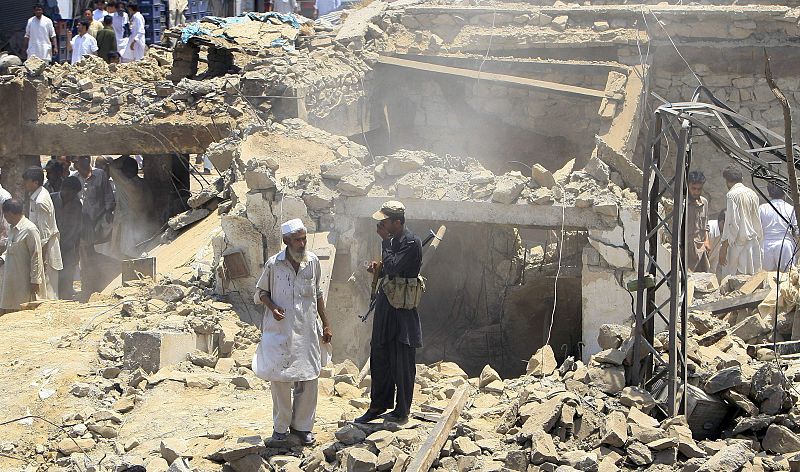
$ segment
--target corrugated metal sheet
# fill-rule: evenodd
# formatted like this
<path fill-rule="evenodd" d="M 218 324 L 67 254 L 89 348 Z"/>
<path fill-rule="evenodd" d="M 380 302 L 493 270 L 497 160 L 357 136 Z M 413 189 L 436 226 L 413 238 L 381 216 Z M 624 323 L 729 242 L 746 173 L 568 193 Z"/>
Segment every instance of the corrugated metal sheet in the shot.
<path fill-rule="evenodd" d="M 17 31 L 24 31 L 28 20 L 33 14 L 32 10 L 33 6 L 36 2 L 35 0 L 0 0 L 0 31 L 2 31 L 7 35 Z"/>

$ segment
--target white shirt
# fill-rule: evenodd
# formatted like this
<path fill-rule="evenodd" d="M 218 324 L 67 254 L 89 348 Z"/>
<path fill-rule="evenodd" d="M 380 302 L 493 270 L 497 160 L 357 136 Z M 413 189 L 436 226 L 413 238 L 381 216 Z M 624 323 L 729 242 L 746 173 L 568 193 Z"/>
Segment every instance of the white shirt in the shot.
<path fill-rule="evenodd" d="M 93 12 L 93 20 L 102 22 L 107 13 L 106 12 L 105 10 L 97 9 L 96 8 Z"/>
<path fill-rule="evenodd" d="M 772 207 L 768 202 L 759 206 L 759 214 L 765 240 L 774 241 L 780 241 L 786 238 L 792 238 L 791 230 L 787 231 L 788 226 L 784 219 L 789 220 L 796 226 L 797 222 L 793 207 L 788 203 L 782 199 L 771 199 Z"/>
<path fill-rule="evenodd" d="M 274 12 L 286 14 L 290 13 L 294 13 L 297 9 L 297 5 L 296 0 L 273 0 L 273 10 Z"/>
<path fill-rule="evenodd" d="M 30 214 L 29 219 L 35 225 L 39 231 L 43 251 L 42 256 L 45 266 L 57 270 L 63 269 L 59 239 L 59 231 L 57 227 L 54 206 L 49 193 L 42 187 L 40 187 L 30 195 Z"/>
<path fill-rule="evenodd" d="M 341 0 L 315 0 L 315 8 L 318 12 L 318 15 L 321 16 L 336 10 L 341 6 Z"/>
<path fill-rule="evenodd" d="M 270 311 L 266 309 L 262 323 L 262 338 L 253 360 L 253 372 L 263 380 L 286 382 L 306 381 L 316 379 L 319 375 L 322 362 L 320 340 L 322 333 L 322 327 L 317 310 L 317 299 L 323 296 L 320 286 L 321 265 L 317 256 L 307 250 L 306 260 L 300 263 L 300 267 L 296 273 L 284 250 L 270 258 L 265 265 L 264 270 L 258 281 L 255 297 L 258 297 L 259 289 L 269 292 L 272 302 L 285 310 L 285 318 L 280 321 L 276 320 Z"/>
<path fill-rule="evenodd" d="M 72 49 L 72 58 L 71 63 L 75 64 L 80 61 L 83 56 L 96 54 L 98 48 L 96 39 L 88 33 L 73 37 L 71 41 Z"/>
<path fill-rule="evenodd" d="M 726 197 L 727 203 L 725 224 L 722 236 L 723 240 L 728 241 L 730 245 L 743 246 L 749 241 L 756 240 L 763 241 L 764 237 L 759 214 L 759 204 L 758 195 L 752 190 L 740 183 L 736 183 L 728 192 Z"/>
<path fill-rule="evenodd" d="M 118 44 L 123 40 L 124 36 L 124 26 L 129 23 L 128 13 L 124 12 L 117 12 L 112 15 L 112 26 L 114 30 L 116 38 Z"/>
<path fill-rule="evenodd" d="M 56 36 L 54 29 L 53 22 L 47 17 L 43 15 L 40 19 L 33 16 L 28 20 L 26 28 L 25 37 L 29 39 L 27 51 L 28 56 L 35 56 L 47 62 L 51 61 L 52 57 L 52 44 L 51 39 Z"/>

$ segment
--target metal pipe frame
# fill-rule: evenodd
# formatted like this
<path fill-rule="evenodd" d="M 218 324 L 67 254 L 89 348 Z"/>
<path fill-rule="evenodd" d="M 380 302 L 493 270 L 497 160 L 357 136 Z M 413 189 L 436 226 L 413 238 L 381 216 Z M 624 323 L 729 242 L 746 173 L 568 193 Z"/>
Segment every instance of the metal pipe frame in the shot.
<path fill-rule="evenodd" d="M 686 177 L 692 166 L 692 139 L 706 137 L 725 155 L 749 171 L 754 178 L 775 184 L 787 191 L 788 180 L 785 170 L 784 138 L 764 126 L 736 113 L 703 87 L 699 87 L 690 102 L 665 103 L 655 111 L 650 139 L 644 157 L 639 249 L 637 269 L 637 286 L 634 334 L 633 361 L 628 379 L 630 385 L 645 386 L 667 374 L 667 403 L 660 405 L 670 417 L 686 412 L 687 359 L 685 350 L 687 334 L 687 296 L 688 274 L 686 264 L 686 203 L 688 196 Z M 655 323 L 659 318 L 667 325 L 669 342 L 663 355 L 654 347 Z M 665 172 L 668 166 L 663 150 L 674 149 L 674 174 L 669 178 Z M 663 252 L 662 242 L 670 242 L 670 257 L 659 256 L 659 248 Z M 699 102 L 700 96 L 705 96 L 711 103 Z M 795 150 L 800 151 L 797 145 L 793 144 Z"/>

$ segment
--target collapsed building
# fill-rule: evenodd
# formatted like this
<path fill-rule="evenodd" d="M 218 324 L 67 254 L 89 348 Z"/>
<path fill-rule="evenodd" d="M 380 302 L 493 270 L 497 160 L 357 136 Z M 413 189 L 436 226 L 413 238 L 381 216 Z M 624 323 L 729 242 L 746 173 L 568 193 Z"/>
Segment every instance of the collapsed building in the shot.
<path fill-rule="evenodd" d="M 26 354 L 10 364 L 21 383 L 5 393 L 27 399 L 8 411 L 19 416 L 35 411 L 64 427 L 68 437 L 41 424 L 16 423 L 1 452 L 23 457 L 9 460 L 9 468 L 121 470 L 140 463 L 150 470 L 297 470 L 400 470 L 412 463 L 436 418 L 462 417 L 429 465 L 442 470 L 523 470 L 653 468 L 697 470 L 788 470 L 800 445 L 793 413 L 793 370 L 779 371 L 771 341 L 794 339 L 791 303 L 782 301 L 779 320 L 749 305 L 707 315 L 699 305 L 690 321 L 698 346 L 686 345 L 695 371 L 690 382 L 705 413 L 663 420 L 658 393 L 625 386 L 631 351 L 632 296 L 627 288 L 639 259 L 642 163 L 652 109 L 671 101 L 689 101 L 700 84 L 741 114 L 776 130 L 783 129 L 783 115 L 763 76 L 763 50 L 779 60 L 772 69 L 793 106 L 800 99 L 794 52 L 800 10 L 790 5 L 640 5 L 375 1 L 341 15 L 339 25 L 267 14 L 204 21 L 170 31 L 175 46 L 151 48 L 143 62 L 112 65 L 91 57 L 76 65 L 48 65 L 32 59 L 0 76 L 0 95 L 7 111 L 0 118 L 0 181 L 15 189 L 23 170 L 44 155 L 142 154 L 144 185 L 117 186 L 135 206 L 131 226 L 144 227 L 141 250 L 156 258 L 155 283 L 110 273 L 107 288 L 86 305 L 44 303 L 33 312 L 59 321 L 56 335 L 8 344 L 32 349 L 36 341 L 76 360 L 64 366 Z M 324 419 L 327 443 L 314 450 L 266 446 L 244 410 L 263 408 L 265 386 L 248 371 L 262 316 L 250 302 L 265 260 L 281 248 L 278 226 L 290 218 L 301 218 L 311 233 L 310 246 L 323 262 L 336 365 L 326 371 Z M 425 347 L 418 354 L 421 417 L 389 433 L 346 424 L 366 402 L 370 326 L 357 318 L 368 309 L 370 293 L 364 263 L 381 254 L 370 214 L 389 198 L 405 202 L 410 225 L 419 235 L 446 225 L 446 237 L 424 275 L 431 281 L 421 306 Z M 699 278 L 693 283 L 698 304 L 776 285 L 767 274 L 758 280 Z M 709 176 L 709 200 L 721 209 L 723 155 L 709 143 L 696 143 L 693 164 Z M 189 156 L 207 155 L 221 176 L 192 193 Z M 26 329 L 25 312 L 2 318 L 10 337 Z M 227 402 L 213 419 L 199 420 L 212 400 Z M 165 409 L 175 410 L 169 420 L 153 420 Z"/>

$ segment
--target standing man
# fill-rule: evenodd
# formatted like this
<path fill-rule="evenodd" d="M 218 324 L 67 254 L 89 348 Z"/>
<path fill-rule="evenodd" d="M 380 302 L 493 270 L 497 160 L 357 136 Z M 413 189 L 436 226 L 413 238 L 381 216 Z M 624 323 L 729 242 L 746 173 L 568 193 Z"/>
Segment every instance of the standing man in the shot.
<path fill-rule="evenodd" d="M 44 267 L 44 285 L 41 294 L 44 299 L 53 300 L 58 299 L 58 281 L 59 271 L 63 269 L 59 236 L 53 203 L 49 192 L 43 187 L 44 173 L 40 166 L 29 168 L 23 172 L 23 185 L 25 190 L 29 195 L 29 218 L 39 231 Z"/>
<path fill-rule="evenodd" d="M 130 36 L 127 45 L 122 53 L 122 62 L 127 62 L 142 60 L 146 51 L 145 36 L 145 20 L 143 16 L 138 10 L 138 6 L 132 3 L 128 5 L 128 9 L 130 16 Z"/>
<path fill-rule="evenodd" d="M 383 278 L 379 284 L 372 331 L 370 359 L 370 370 L 372 378 L 371 403 L 367 412 L 354 421 L 361 423 L 366 423 L 378 418 L 388 409 L 395 407 L 384 419 L 401 423 L 408 418 L 412 401 L 416 369 L 415 362 L 416 349 L 422 347 L 421 325 L 417 307 L 423 289 L 418 277 L 422 261 L 422 247 L 420 239 L 405 227 L 405 206 L 398 201 L 388 201 L 372 217 L 378 221 L 377 232 L 384 240 L 382 244 L 382 267 L 380 274 Z M 372 262 L 367 270 L 371 273 L 379 269 L 379 262 Z"/>
<path fill-rule="evenodd" d="M 105 6 L 105 0 L 95 0 L 94 2 L 95 10 L 92 12 L 93 20 L 96 21 L 102 22 L 106 15 Z"/>
<path fill-rule="evenodd" d="M 323 363 L 320 342 L 329 343 L 332 337 L 331 327 L 327 319 L 320 282 L 321 268 L 318 257 L 306 249 L 306 230 L 301 220 L 293 219 L 281 225 L 281 230 L 286 249 L 270 257 L 256 286 L 255 301 L 267 306 L 262 323 L 262 338 L 253 360 L 253 370 L 257 376 L 270 382 L 273 405 L 273 441 L 285 440 L 290 430 L 299 437 L 304 446 L 316 442 L 312 432 L 315 416 L 318 391 L 318 378 Z"/>
<path fill-rule="evenodd" d="M 58 284 L 59 298 L 67 300 L 74 299 L 75 294 L 74 287 L 74 282 L 78 266 L 82 216 L 82 207 L 79 196 L 81 189 L 81 184 L 77 177 L 69 176 L 63 182 L 59 192 L 52 194 L 52 199 L 56 217 L 56 223 L 59 230 L 59 234 L 63 269 L 59 275 Z"/>
<path fill-rule="evenodd" d="M 763 244 L 763 269 L 767 271 L 786 270 L 794 263 L 795 238 L 797 225 L 797 221 L 793 206 L 784 200 L 785 195 L 782 189 L 769 182 L 767 189 L 771 202 L 760 205 L 759 210 L 760 219 L 764 237 Z"/>
<path fill-rule="evenodd" d="M 64 170 L 62 162 L 53 157 L 45 165 L 46 182 L 44 184 L 44 188 L 51 193 L 59 192 L 65 176 Z"/>
<path fill-rule="evenodd" d="M 113 20 L 112 23 L 113 28 L 117 42 L 117 51 L 122 50 L 125 46 L 126 42 L 123 40 L 125 36 L 125 26 L 129 24 L 128 14 L 121 2 L 115 1 L 111 1 L 107 3 L 106 10 L 107 14 L 111 16 Z"/>
<path fill-rule="evenodd" d="M 56 34 L 54 30 L 53 22 L 47 17 L 43 15 L 43 6 L 40 4 L 35 4 L 33 10 L 35 15 L 28 20 L 25 32 L 25 36 L 26 49 L 28 57 L 35 56 L 47 63 L 50 63 L 54 54 L 57 54 Z"/>
<path fill-rule="evenodd" d="M 88 33 L 90 22 L 84 19 L 79 22 L 78 29 L 78 35 L 72 38 L 70 42 L 69 48 L 72 52 L 71 62 L 73 65 L 77 63 L 85 56 L 97 54 L 96 53 L 98 49 L 97 43 L 94 37 Z"/>
<path fill-rule="evenodd" d="M 314 13 L 316 17 L 322 16 L 339 9 L 341 5 L 341 0 L 315 0 L 314 7 Z"/>
<path fill-rule="evenodd" d="M 719 263 L 723 268 L 723 275 L 745 274 L 750 275 L 757 273 L 762 267 L 761 242 L 764 238 L 759 213 L 759 200 L 756 193 L 742 184 L 742 171 L 733 164 L 726 167 L 722 172 L 728 188 L 725 225 L 722 232 L 722 241 L 720 249 Z"/>
<path fill-rule="evenodd" d="M 0 289 L 0 310 L 4 313 L 18 311 L 21 304 L 35 300 L 44 276 L 43 269 L 41 241 L 35 225 L 23 215 L 23 204 L 15 199 L 9 199 L 2 204 L 3 216 L 6 221 L 11 227 L 8 239 L 8 247 L 0 257 L 0 264 L 4 269 L 4 275 Z"/>
<path fill-rule="evenodd" d="M 104 28 L 97 33 L 96 39 L 98 47 L 98 56 L 108 63 L 110 63 L 109 54 L 113 52 L 117 52 L 117 43 L 115 34 L 113 28 L 113 18 L 110 16 L 105 16 L 103 21 Z"/>
<path fill-rule="evenodd" d="M 82 222 L 80 246 L 81 288 L 81 297 L 87 299 L 95 291 L 99 290 L 95 267 L 97 266 L 97 253 L 94 246 L 96 241 L 95 227 L 103 217 L 110 224 L 113 220 L 113 211 L 115 207 L 115 201 L 110 181 L 103 170 L 91 167 L 90 156 L 80 156 L 76 163 L 76 170 L 73 174 L 81 183 Z"/>
<path fill-rule="evenodd" d="M 686 226 L 687 232 L 687 241 L 692 240 L 692 246 L 687 248 L 687 270 L 694 272 L 708 272 L 710 268 L 708 254 L 710 250 L 710 244 L 708 234 L 708 200 L 701 195 L 706 178 L 701 171 L 692 171 L 687 175 L 689 197 L 688 201 Z"/>
<path fill-rule="evenodd" d="M 272 0 L 271 5 L 272 11 L 283 14 L 297 13 L 299 10 L 298 5 L 296 0 Z"/>

